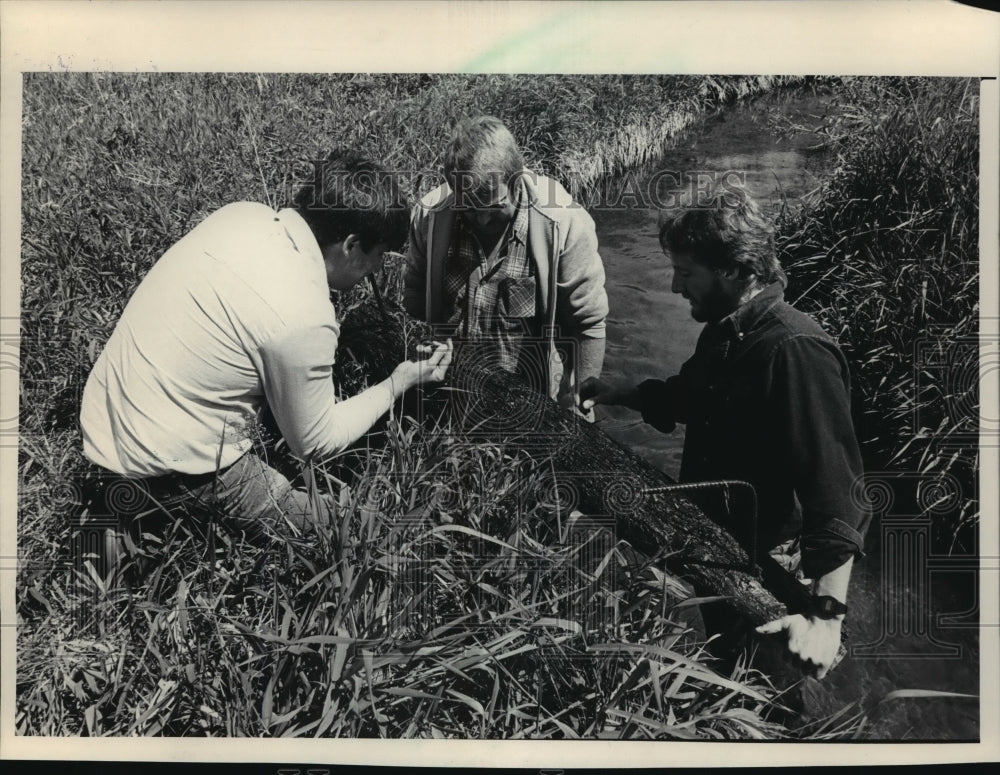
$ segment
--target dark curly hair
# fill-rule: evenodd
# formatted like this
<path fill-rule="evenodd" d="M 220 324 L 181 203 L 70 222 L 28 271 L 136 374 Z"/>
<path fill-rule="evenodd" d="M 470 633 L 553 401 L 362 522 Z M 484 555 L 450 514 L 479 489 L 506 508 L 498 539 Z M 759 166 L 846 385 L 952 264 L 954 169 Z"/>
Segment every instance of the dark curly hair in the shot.
<path fill-rule="evenodd" d="M 658 236 L 663 251 L 687 254 L 700 263 L 715 269 L 727 270 L 736 267 L 745 286 L 764 285 L 777 281 L 786 287 L 788 279 L 777 258 L 774 241 L 774 229 L 745 188 L 730 176 L 724 180 L 724 189 L 712 191 L 707 199 L 711 206 L 687 209 L 663 222 Z"/>
<path fill-rule="evenodd" d="M 369 252 L 376 244 L 385 243 L 388 250 L 398 250 L 404 244 L 408 234 L 409 208 L 396 179 L 379 164 L 353 150 L 340 149 L 332 151 L 325 160 L 316 164 L 314 181 L 300 187 L 295 193 L 292 205 L 308 224 L 321 247 L 339 242 L 352 233 L 360 238 L 362 249 Z"/>

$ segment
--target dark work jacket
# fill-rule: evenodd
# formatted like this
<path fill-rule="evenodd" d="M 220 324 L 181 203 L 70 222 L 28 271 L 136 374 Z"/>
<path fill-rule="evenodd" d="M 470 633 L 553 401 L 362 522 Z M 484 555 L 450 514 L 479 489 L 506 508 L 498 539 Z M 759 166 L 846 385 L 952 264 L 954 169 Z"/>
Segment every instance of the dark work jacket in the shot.
<path fill-rule="evenodd" d="M 850 411 L 848 366 L 838 347 L 813 319 L 784 302 L 782 285 L 774 282 L 717 324 L 706 324 L 692 357 L 683 365 L 679 374 L 666 380 L 647 380 L 638 387 L 644 421 L 667 433 L 679 422 L 687 425 L 680 481 L 689 482 L 734 478 L 752 483 L 757 493 L 756 549 L 764 552 L 790 538 L 801 534 L 803 572 L 809 578 L 819 578 L 862 550 L 871 510 L 855 496 L 862 488 L 853 486 L 863 471 Z"/>

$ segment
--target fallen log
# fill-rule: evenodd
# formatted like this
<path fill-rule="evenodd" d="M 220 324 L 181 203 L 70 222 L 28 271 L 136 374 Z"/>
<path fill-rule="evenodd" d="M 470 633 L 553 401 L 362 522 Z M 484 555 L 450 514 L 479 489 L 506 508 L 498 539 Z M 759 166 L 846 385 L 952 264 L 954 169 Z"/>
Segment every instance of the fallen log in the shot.
<path fill-rule="evenodd" d="M 754 626 L 779 617 L 791 610 L 801 610 L 809 595 L 805 588 L 773 562 L 747 551 L 733 535 L 711 519 L 666 475 L 586 421 L 535 390 L 517 376 L 495 366 L 472 346 L 458 347 L 445 387 L 426 392 L 424 401 L 448 402 L 453 425 L 471 441 L 515 443 L 531 451 L 533 458 L 555 472 L 550 485 L 587 515 L 613 517 L 617 535 L 648 555 L 662 555 L 669 571 L 689 581 L 700 594 L 725 596 L 738 614 Z M 432 338 L 432 328 L 407 316 L 403 311 L 368 302 L 350 311 L 343 320 L 334 379 L 346 395 L 358 391 L 368 383 L 384 379 L 403 358 L 414 357 L 416 343 Z"/>

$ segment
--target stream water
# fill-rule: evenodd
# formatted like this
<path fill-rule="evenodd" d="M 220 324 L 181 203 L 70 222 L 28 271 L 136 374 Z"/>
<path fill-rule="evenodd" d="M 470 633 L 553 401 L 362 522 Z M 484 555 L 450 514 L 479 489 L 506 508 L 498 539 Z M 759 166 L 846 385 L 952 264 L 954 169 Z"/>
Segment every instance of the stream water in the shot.
<path fill-rule="evenodd" d="M 681 203 L 684 196 L 695 196 L 705 176 L 737 175 L 755 198 L 774 216 L 785 206 L 795 207 L 831 168 L 833 161 L 815 132 L 776 133 L 776 122 L 817 129 L 835 104 L 829 94 L 779 92 L 710 117 L 689 131 L 679 144 L 643 173 L 604 191 L 590 210 L 596 222 L 606 273 L 610 308 L 604 376 L 636 383 L 648 377 L 664 378 L 676 372 L 693 351 L 701 326 L 691 318 L 687 301 L 671 292 L 671 266 L 658 244 L 658 207 Z M 954 578 L 948 586 L 898 583 L 883 573 L 877 548 L 856 564 L 851 589 L 850 640 L 853 652 L 822 682 L 808 681 L 809 710 L 817 718 L 857 701 L 869 705 L 869 719 L 860 732 L 864 739 L 969 740 L 979 736 L 978 700 L 935 697 L 878 700 L 894 690 L 925 690 L 979 694 L 977 623 L 942 628 L 940 616 L 967 608 L 976 597 L 973 580 Z M 596 420 L 613 437 L 676 479 L 683 445 L 683 426 L 666 435 L 643 423 L 637 414 L 625 409 L 598 407 Z M 919 612 L 918 623 L 908 628 L 895 628 L 895 637 L 886 639 L 887 623 L 901 604 Z"/>

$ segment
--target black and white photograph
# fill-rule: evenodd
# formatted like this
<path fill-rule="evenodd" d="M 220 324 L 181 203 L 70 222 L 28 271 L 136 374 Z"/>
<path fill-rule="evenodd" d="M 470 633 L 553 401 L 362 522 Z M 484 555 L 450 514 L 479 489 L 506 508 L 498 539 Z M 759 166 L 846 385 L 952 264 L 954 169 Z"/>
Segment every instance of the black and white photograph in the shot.
<path fill-rule="evenodd" d="M 824 65 L 746 66 L 636 54 L 588 65 L 571 48 L 607 19 L 605 4 L 529 4 L 516 24 L 509 4 L 426 4 L 409 9 L 415 25 L 496 23 L 504 32 L 425 67 L 393 50 L 378 67 L 371 46 L 325 67 L 253 56 L 232 33 L 221 39 L 234 64 L 214 67 L 172 58 L 130 67 L 72 56 L 4 65 L 2 393 L 4 757 L 74 759 L 74 740 L 86 759 L 174 760 L 169 741 L 185 740 L 180 760 L 229 759 L 258 761 L 273 743 L 277 761 L 384 763 L 392 741 L 429 741 L 429 765 L 462 741 L 484 745 L 458 761 L 524 765 L 505 745 L 541 741 L 545 765 L 665 766 L 665 761 L 834 763 L 866 760 L 973 761 L 997 757 L 997 369 L 997 68 Z M 351 21 L 377 29 L 394 14 L 331 3 L 331 49 L 346 42 Z M 996 14 L 963 7 L 961 19 L 998 27 Z M 631 741 L 663 744 L 628 762 Z M 388 49 L 409 45 L 398 28 Z"/>

